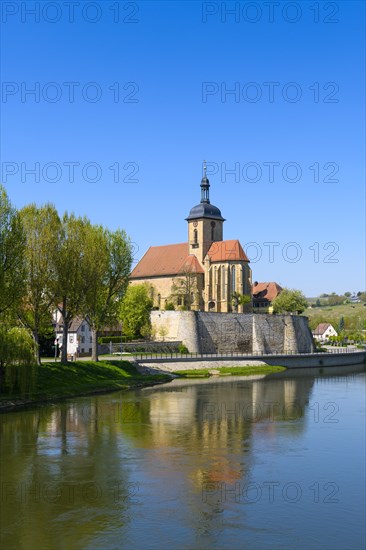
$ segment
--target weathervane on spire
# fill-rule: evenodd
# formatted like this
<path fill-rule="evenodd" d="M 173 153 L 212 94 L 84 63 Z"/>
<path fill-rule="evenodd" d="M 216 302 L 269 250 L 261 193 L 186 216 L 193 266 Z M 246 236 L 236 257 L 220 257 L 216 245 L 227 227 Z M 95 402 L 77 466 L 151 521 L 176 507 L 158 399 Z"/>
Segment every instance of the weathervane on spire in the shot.
<path fill-rule="evenodd" d="M 203 162 L 203 173 L 204 171 L 203 177 L 201 181 L 201 203 L 210 203 L 209 196 L 209 189 L 210 185 L 206 173 L 207 167 L 205 159 Z"/>

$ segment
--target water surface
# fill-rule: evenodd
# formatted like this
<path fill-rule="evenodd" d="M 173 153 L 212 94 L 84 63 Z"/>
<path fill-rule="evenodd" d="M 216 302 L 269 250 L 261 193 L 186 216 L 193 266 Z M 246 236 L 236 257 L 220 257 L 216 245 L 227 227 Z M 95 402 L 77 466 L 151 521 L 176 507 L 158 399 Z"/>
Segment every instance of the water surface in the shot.
<path fill-rule="evenodd" d="M 365 548 L 365 371 L 354 366 L 347 369 L 299 370 L 248 380 L 241 377 L 190 381 L 178 380 L 163 386 L 143 390 L 74 399 L 1 416 L 1 548 L 30 550 L 49 549 L 208 549 L 299 549 L 360 550 Z"/>

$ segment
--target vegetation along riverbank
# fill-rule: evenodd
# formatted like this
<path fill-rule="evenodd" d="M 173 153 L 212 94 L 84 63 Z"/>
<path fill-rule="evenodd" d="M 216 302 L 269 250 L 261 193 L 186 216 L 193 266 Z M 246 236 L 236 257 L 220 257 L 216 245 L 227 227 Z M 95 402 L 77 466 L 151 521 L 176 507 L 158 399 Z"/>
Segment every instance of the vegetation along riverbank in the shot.
<path fill-rule="evenodd" d="M 33 404 L 46 402 L 73 397 L 118 390 L 125 390 L 158 384 L 171 380 L 171 376 L 164 374 L 152 374 L 146 375 L 140 374 L 134 365 L 128 361 L 119 361 L 107 360 L 95 362 L 82 360 L 75 362 L 62 363 L 56 362 L 46 362 L 37 367 L 34 375 L 34 379 L 25 392 L 18 388 L 9 386 L 4 388 L 0 395 L 0 411 L 12 410 Z"/>
<path fill-rule="evenodd" d="M 150 386 L 167 382 L 172 379 L 172 375 L 167 373 L 141 373 L 131 361 L 106 360 L 97 362 L 84 360 L 82 361 L 64 363 L 50 362 L 43 363 L 36 370 L 33 383 L 29 385 L 27 391 L 23 392 L 15 388 L 8 387 L 0 394 L 0 413 L 40 403 L 49 402 L 74 397 L 121 390 L 126 390 Z M 258 374 L 269 374 L 284 371 L 284 367 L 276 366 L 256 365 L 254 366 L 243 366 L 200 369 L 193 370 L 182 370 L 174 373 L 174 377 L 195 378 L 199 377 L 204 378 L 215 375 L 223 376 L 236 375 L 246 376 Z"/>

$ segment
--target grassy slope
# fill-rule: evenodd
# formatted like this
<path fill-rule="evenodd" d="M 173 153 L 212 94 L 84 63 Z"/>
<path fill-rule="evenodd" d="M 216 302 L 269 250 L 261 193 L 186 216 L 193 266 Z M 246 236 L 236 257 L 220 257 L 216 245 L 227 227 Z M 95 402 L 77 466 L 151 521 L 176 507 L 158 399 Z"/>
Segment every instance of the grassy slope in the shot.
<path fill-rule="evenodd" d="M 343 316 L 345 320 L 345 329 L 350 330 L 359 330 L 366 327 L 364 326 L 366 318 L 366 307 L 361 303 L 357 303 L 353 304 L 344 304 L 336 306 L 326 306 L 307 309 L 304 313 L 305 316 L 309 317 L 309 323 L 312 330 L 321 322 L 328 322 L 332 324 L 336 330 L 341 317 Z"/>
<path fill-rule="evenodd" d="M 210 371 L 214 370 L 219 372 L 219 376 L 235 375 L 239 375 L 243 376 L 268 374 L 277 372 L 281 372 L 287 369 L 285 367 L 277 366 L 264 365 L 262 366 L 250 366 L 226 367 L 210 369 L 204 369 L 184 370 L 176 371 L 173 373 L 181 376 L 185 378 L 207 377 L 211 376 Z"/>
<path fill-rule="evenodd" d="M 38 368 L 35 388 L 28 400 L 34 401 L 59 397 L 65 397 L 113 389 L 127 389 L 135 386 L 150 385 L 155 382 L 170 380 L 168 375 L 154 375 L 148 376 L 139 374 L 135 367 L 129 361 L 101 361 L 97 362 L 87 361 L 80 361 L 65 364 L 50 362 L 44 363 Z M 15 394 L 2 394 L 0 400 L 7 400 L 22 397 Z"/>

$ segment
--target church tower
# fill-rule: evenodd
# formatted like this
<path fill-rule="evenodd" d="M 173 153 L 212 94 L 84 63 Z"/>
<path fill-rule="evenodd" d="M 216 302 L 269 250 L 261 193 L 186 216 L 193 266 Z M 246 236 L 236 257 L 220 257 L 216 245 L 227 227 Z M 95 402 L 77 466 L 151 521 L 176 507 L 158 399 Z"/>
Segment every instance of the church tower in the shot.
<path fill-rule="evenodd" d="M 204 163 L 204 173 L 201 182 L 201 199 L 200 203 L 191 209 L 189 215 L 186 219 L 188 223 L 188 232 L 189 254 L 194 254 L 203 266 L 205 257 L 212 243 L 223 240 L 223 223 L 225 220 L 222 216 L 220 210 L 215 206 L 210 204 L 209 193 L 210 184 L 206 174 L 206 163 Z"/>

